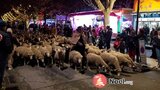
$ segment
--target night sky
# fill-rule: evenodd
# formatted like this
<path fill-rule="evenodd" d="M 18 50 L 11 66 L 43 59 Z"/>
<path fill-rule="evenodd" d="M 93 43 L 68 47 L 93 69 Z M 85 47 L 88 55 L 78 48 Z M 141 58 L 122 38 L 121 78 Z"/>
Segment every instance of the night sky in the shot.
<path fill-rule="evenodd" d="M 54 9 L 52 10 L 56 12 L 54 13 L 58 13 L 55 11 L 66 12 L 74 12 L 85 11 L 94 10 L 92 9 L 94 8 L 90 7 L 83 2 L 83 0 L 0 0 L 0 16 L 9 11 L 10 11 L 10 9 L 14 6 L 19 6 L 21 3 L 22 7 L 25 7 L 25 9 L 28 5 L 37 6 L 38 9 L 39 7 L 39 9 L 43 7 L 43 8 L 46 7 L 48 8 L 48 10 Z M 134 0 L 117 0 L 114 6 L 114 8 L 133 8 L 133 4 Z M 44 4 L 45 1 L 49 1 L 46 5 L 42 5 L 40 4 Z M 30 12 L 32 10 L 31 8 Z M 129 2 L 126 2 L 127 1 Z"/>

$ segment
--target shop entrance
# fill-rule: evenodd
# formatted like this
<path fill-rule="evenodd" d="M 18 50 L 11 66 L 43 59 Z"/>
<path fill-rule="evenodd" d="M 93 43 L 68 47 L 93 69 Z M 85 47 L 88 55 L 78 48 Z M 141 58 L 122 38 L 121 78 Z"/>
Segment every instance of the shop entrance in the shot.
<path fill-rule="evenodd" d="M 158 26 L 160 26 L 160 22 L 158 21 L 140 21 L 139 24 L 139 28 L 142 28 L 147 25 L 147 28 L 148 26 L 151 32 L 153 27 L 154 29 Z"/>

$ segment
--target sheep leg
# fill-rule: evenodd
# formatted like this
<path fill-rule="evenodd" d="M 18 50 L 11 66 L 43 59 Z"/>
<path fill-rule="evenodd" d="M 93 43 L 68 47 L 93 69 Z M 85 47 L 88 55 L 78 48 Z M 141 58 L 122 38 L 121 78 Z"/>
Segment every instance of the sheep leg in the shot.
<path fill-rule="evenodd" d="M 98 64 L 96 64 L 97 69 L 96 70 L 97 73 L 99 73 L 100 68 Z"/>
<path fill-rule="evenodd" d="M 70 67 L 74 67 L 72 66 L 74 65 L 72 61 L 74 60 L 70 59 L 69 58 L 69 63 Z"/>
<path fill-rule="evenodd" d="M 60 70 L 61 69 L 60 66 L 60 60 L 56 60 L 57 62 L 57 66 Z"/>
<path fill-rule="evenodd" d="M 53 57 L 51 55 L 51 65 L 53 65 Z"/>
<path fill-rule="evenodd" d="M 42 59 L 42 63 L 44 67 L 45 66 L 44 59 Z"/>
<path fill-rule="evenodd" d="M 25 57 L 23 63 L 25 67 L 26 64 L 26 59 Z"/>
<path fill-rule="evenodd" d="M 114 66 L 116 69 L 116 71 L 121 72 L 121 68 L 118 60 L 113 60 L 115 61 L 112 61 Z"/>
<path fill-rule="evenodd" d="M 82 62 L 80 62 L 80 71 L 84 70 L 82 68 Z"/>
<path fill-rule="evenodd" d="M 37 65 L 39 68 L 39 60 L 37 58 Z"/>
<path fill-rule="evenodd" d="M 120 76 L 121 73 L 119 72 L 121 71 L 117 71 L 117 76 Z"/>
<path fill-rule="evenodd" d="M 107 67 L 106 69 L 103 65 L 102 68 L 104 71 L 105 72 L 107 72 Z"/>
<path fill-rule="evenodd" d="M 77 67 L 77 63 L 74 63 L 75 69 L 75 71 L 78 71 Z"/>
<path fill-rule="evenodd" d="M 60 60 L 57 60 L 57 65 L 60 70 Z"/>
<path fill-rule="evenodd" d="M 86 63 L 86 68 L 90 71 L 92 70 L 90 69 L 88 59 Z"/>
<path fill-rule="evenodd" d="M 92 71 L 90 67 L 86 68 L 90 71 Z"/>
<path fill-rule="evenodd" d="M 61 66 L 64 67 L 64 56 L 61 60 Z"/>

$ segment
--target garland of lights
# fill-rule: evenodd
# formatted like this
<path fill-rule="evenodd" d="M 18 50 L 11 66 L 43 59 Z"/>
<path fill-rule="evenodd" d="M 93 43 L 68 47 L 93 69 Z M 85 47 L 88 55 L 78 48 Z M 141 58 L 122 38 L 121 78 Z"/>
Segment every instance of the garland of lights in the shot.
<path fill-rule="evenodd" d="M 13 13 L 19 14 L 15 17 L 11 11 L 10 11 L 6 13 L 2 16 L 1 17 L 2 20 L 4 21 L 8 21 L 21 20 L 21 19 L 26 20 L 28 17 L 28 15 L 26 15 L 26 10 L 23 9 L 18 7 L 18 11 L 17 9 L 13 8 L 11 9 L 15 12 Z M 25 13 L 22 13 L 19 11 L 20 9 L 25 11 L 23 12 Z"/>

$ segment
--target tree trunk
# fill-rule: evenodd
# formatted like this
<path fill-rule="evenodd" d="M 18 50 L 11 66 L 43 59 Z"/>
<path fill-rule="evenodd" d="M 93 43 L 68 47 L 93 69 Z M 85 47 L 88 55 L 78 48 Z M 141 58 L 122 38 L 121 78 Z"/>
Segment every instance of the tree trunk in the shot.
<path fill-rule="evenodd" d="M 104 27 L 109 26 L 110 26 L 110 11 L 106 10 L 108 11 L 103 11 L 104 17 Z"/>

